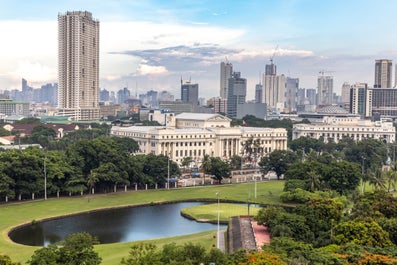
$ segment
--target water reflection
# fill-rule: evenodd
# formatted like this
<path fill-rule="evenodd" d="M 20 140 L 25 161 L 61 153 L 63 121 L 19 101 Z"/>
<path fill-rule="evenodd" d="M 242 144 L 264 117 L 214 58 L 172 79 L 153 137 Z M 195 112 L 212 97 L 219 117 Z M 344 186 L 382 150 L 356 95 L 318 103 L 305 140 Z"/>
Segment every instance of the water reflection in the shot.
<path fill-rule="evenodd" d="M 217 228 L 215 224 L 201 223 L 189 220 L 180 215 L 181 209 L 192 206 L 203 204 L 196 202 L 179 203 L 149 206 L 106 210 L 97 212 L 86 213 L 43 222 L 39 222 L 16 230 L 10 233 L 10 238 L 14 241 L 21 244 L 36 246 L 44 246 L 58 242 L 66 238 L 68 234 L 80 232 L 87 232 L 97 237 L 102 244 L 108 243 L 123 242 L 167 237 L 195 233 L 203 231 L 212 230 Z"/>

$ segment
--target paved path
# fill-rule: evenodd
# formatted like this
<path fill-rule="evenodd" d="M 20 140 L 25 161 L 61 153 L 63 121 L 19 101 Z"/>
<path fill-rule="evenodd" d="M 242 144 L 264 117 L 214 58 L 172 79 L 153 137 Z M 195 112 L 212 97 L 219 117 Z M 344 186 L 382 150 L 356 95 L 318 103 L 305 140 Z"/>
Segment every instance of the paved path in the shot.
<path fill-rule="evenodd" d="M 266 227 L 258 224 L 256 221 L 252 221 L 252 224 L 254 232 L 256 243 L 258 249 L 261 250 L 261 247 L 265 244 L 269 244 L 270 242 L 270 234 Z"/>

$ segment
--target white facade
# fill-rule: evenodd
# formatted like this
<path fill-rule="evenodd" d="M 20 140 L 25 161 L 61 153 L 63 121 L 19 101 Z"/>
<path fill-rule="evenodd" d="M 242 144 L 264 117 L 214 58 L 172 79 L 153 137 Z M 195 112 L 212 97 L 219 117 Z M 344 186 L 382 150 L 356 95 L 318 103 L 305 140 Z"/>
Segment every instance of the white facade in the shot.
<path fill-rule="evenodd" d="M 86 11 L 74 11 L 58 15 L 58 76 L 59 80 L 58 85 L 58 115 L 63 116 L 68 116 L 73 120 L 94 120 L 99 118 L 99 21 L 93 19 L 91 13 Z"/>
<path fill-rule="evenodd" d="M 268 108 L 275 108 L 281 111 L 285 110 L 284 109 L 285 99 L 285 84 L 286 80 L 284 75 L 279 76 L 275 75 L 263 75 L 263 83 L 262 102 L 267 104 Z"/>
<path fill-rule="evenodd" d="M 358 117 L 345 117 L 341 118 L 335 117 L 324 117 L 323 124 L 297 124 L 293 125 L 293 131 L 292 140 L 302 137 L 308 137 L 318 139 L 323 138 L 326 143 L 329 139 L 333 139 L 336 143 L 344 137 L 349 137 L 357 141 L 368 138 L 383 140 L 388 143 L 393 143 L 395 140 L 395 128 L 391 122 L 372 122 L 368 120 L 362 120 Z"/>
<path fill-rule="evenodd" d="M 260 140 L 261 147 L 263 150 L 263 155 L 266 155 L 274 150 L 287 150 L 287 131 L 282 128 L 230 127 L 230 119 L 218 114 L 209 114 L 183 113 L 176 116 L 176 127 L 155 127 L 137 126 L 125 127 L 113 126 L 111 130 L 111 135 L 123 137 L 130 137 L 137 141 L 141 152 L 147 154 L 152 153 L 158 155 L 169 155 L 171 159 L 176 162 L 180 163 L 184 157 L 191 157 L 196 163 L 200 163 L 201 159 L 207 154 L 214 157 L 220 157 L 225 159 L 229 159 L 234 155 L 241 155 L 244 142 L 251 138 Z"/>

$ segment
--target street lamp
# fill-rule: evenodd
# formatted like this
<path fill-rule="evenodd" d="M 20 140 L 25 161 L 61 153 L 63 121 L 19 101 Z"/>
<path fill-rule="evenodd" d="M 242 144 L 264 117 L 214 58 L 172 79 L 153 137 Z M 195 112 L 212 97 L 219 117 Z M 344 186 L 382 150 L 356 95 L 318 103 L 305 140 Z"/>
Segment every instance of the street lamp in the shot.
<path fill-rule="evenodd" d="M 46 169 L 46 154 L 45 152 L 44 165 L 44 199 L 47 200 L 47 179 L 46 172 L 47 174 Z"/>
<path fill-rule="evenodd" d="M 170 152 L 167 157 L 168 158 L 167 161 L 167 189 L 169 189 L 170 185 L 170 156 L 169 158 L 170 154 Z"/>
<path fill-rule="evenodd" d="M 217 215 L 217 247 L 219 250 L 220 244 L 220 237 L 219 239 L 220 231 L 220 193 L 218 192 L 216 193 L 217 197 L 218 212 Z"/>

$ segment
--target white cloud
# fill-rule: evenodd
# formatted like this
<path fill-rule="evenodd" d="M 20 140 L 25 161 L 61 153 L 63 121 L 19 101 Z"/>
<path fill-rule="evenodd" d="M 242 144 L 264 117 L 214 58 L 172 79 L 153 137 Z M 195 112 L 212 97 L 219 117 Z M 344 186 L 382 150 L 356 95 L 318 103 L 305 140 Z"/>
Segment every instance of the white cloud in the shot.
<path fill-rule="evenodd" d="M 136 74 L 137 76 L 150 75 L 156 75 L 167 74 L 168 72 L 165 66 L 153 66 L 146 64 L 142 63 L 138 66 Z"/>
<path fill-rule="evenodd" d="M 51 68 L 45 65 L 43 65 L 37 62 L 31 62 L 26 60 L 24 61 L 19 61 L 16 69 L 10 73 L 12 77 L 17 78 L 15 79 L 22 78 L 22 77 L 26 79 L 31 82 L 50 82 L 55 80 L 57 76 L 57 74 L 54 70 L 54 68 Z"/>

